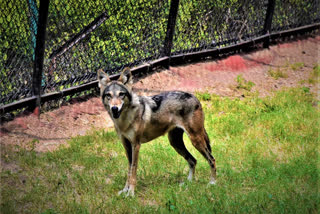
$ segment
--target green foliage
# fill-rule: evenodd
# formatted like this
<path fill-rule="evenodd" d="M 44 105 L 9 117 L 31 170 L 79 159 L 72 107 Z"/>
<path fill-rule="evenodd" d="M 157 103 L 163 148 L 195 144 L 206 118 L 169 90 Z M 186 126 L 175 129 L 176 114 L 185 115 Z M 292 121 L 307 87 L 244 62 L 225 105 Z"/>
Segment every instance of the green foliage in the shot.
<path fill-rule="evenodd" d="M 293 71 L 296 71 L 304 67 L 306 65 L 302 62 L 298 62 L 291 64 L 290 67 Z"/>
<path fill-rule="evenodd" d="M 73 58 L 81 58 L 85 63 L 83 66 L 90 68 L 93 72 L 102 67 L 110 69 L 125 64 L 132 63 L 137 60 L 149 57 L 153 57 L 158 54 L 165 36 L 166 22 L 166 18 L 168 14 L 168 4 L 154 0 L 150 1 L 145 0 L 137 1 L 109 1 L 107 4 L 102 1 L 90 1 L 88 5 L 78 1 L 55 1 L 54 5 L 51 9 L 49 19 L 51 23 L 50 32 L 55 36 L 54 32 L 59 30 L 58 41 L 53 37 L 52 51 L 60 46 L 73 35 L 79 32 L 103 12 L 107 13 L 109 17 L 90 37 L 84 44 L 72 51 Z M 90 61 L 90 57 L 95 57 L 94 61 Z M 161 9 L 157 10 L 153 7 L 158 7 Z M 57 18 L 62 21 L 57 22 Z M 50 55 L 51 50 L 47 51 Z M 70 17 L 66 20 L 64 17 Z M 69 27 L 72 23 L 72 28 Z"/>
<path fill-rule="evenodd" d="M 313 68 L 313 72 L 312 76 L 316 78 L 319 78 L 320 76 L 320 64 L 315 64 Z"/>
<path fill-rule="evenodd" d="M 223 98 L 205 93 L 197 95 L 206 98 L 202 102 L 206 118 L 205 125 L 211 140 L 212 150 L 217 162 L 218 182 L 214 187 L 208 185 L 210 175 L 208 163 L 191 144 L 187 136 L 184 137 L 186 146 L 198 161 L 195 179 L 192 183 L 186 182 L 188 171 L 187 163 L 170 145 L 166 137 L 161 137 L 150 143 L 142 144 L 138 170 L 138 182 L 135 198 L 126 198 L 116 194 L 124 186 L 128 164 L 124 150 L 115 132 L 101 130 L 71 139 L 68 145 L 52 152 L 44 153 L 36 153 L 32 148 L 36 141 L 30 142 L 30 149 L 2 147 L 1 158 L 3 169 L 0 173 L 1 177 L 1 213 L 166 213 L 170 212 L 177 213 L 316 213 L 320 202 L 318 191 L 319 175 L 318 151 L 319 139 L 319 107 L 313 107 L 313 103 L 318 101 L 311 94 L 302 88 L 277 92 L 271 97 L 261 98 L 255 97 L 240 99 Z"/>
<path fill-rule="evenodd" d="M 29 20 L 27 16 L 28 12 L 28 6 L 27 1 L 14 1 L 0 0 L 0 4 L 5 8 L 1 11 L 0 18 L 0 27 L 1 31 L 0 42 L 0 96 L 5 97 L 11 92 L 22 87 L 30 87 L 31 81 L 30 82 L 32 71 L 32 50 L 31 35 L 29 25 Z M 16 75 L 19 68 L 20 74 L 24 73 L 25 75 Z"/>
<path fill-rule="evenodd" d="M 61 1 L 50 1 L 47 29 L 47 37 L 45 53 L 44 70 L 44 82 L 50 80 L 58 85 L 51 88 L 47 88 L 45 92 L 58 91 L 76 85 L 85 83 L 81 80 L 71 81 L 69 79 L 96 72 L 98 68 L 115 69 L 113 68 L 147 58 L 157 58 L 160 54 L 161 48 L 164 41 L 166 30 L 166 21 L 169 11 L 169 2 L 165 1 L 150 0 L 132 1 L 88 1 L 63 0 Z M 7 17 L 0 15 L 0 26 L 6 31 L 2 32 L 0 40 L 0 60 L 1 68 L 0 72 L 1 96 L 6 97 L 9 93 L 24 87 L 30 88 L 33 62 L 32 53 L 29 12 L 27 1 L 23 1 L 21 5 L 19 1 L 11 2 L 3 2 L 4 7 L 10 7 L 6 11 Z M 74 36 L 82 30 L 103 12 L 106 12 L 109 18 L 85 39 L 74 46 L 61 56 L 56 58 L 54 62 L 47 60 L 51 54 Z M 18 72 L 16 62 L 13 62 L 15 55 L 24 59 L 23 64 Z M 19 77 L 19 72 L 29 76 L 29 78 Z M 18 28 L 12 23 L 18 23 Z M 70 81 L 70 83 L 64 83 Z"/>
<path fill-rule="evenodd" d="M 251 91 L 252 87 L 256 85 L 253 82 L 245 80 L 242 75 L 238 75 L 236 79 L 237 85 L 236 87 L 239 89 L 243 89 L 249 91 Z"/>
<path fill-rule="evenodd" d="M 301 80 L 300 83 L 303 84 L 307 83 L 312 84 L 318 84 L 320 81 L 319 77 L 320 75 L 320 68 L 319 64 L 315 64 L 313 68 L 313 70 L 311 74 L 307 80 Z"/>
<path fill-rule="evenodd" d="M 272 77 L 277 80 L 277 79 L 282 78 L 287 78 L 288 76 L 288 74 L 283 70 L 285 69 L 278 68 L 275 70 L 270 68 L 268 71 L 268 74 Z"/>
<path fill-rule="evenodd" d="M 246 24 L 248 20 L 253 20 L 261 17 L 256 15 L 259 14 L 261 10 L 257 5 L 246 2 L 240 2 L 237 0 L 221 0 L 217 1 L 195 0 L 183 0 L 185 1 L 180 1 L 179 10 L 175 32 L 176 32 L 173 43 L 173 48 L 172 52 L 183 52 L 194 48 L 199 49 L 213 45 L 216 43 L 227 39 L 223 37 L 234 37 L 238 39 L 242 39 L 245 33 L 240 30 L 242 24 Z M 250 26 L 247 33 L 255 33 L 257 29 L 259 29 L 263 26 Z M 246 8 L 246 16 L 242 16 L 241 8 Z M 230 23 L 236 20 L 238 28 Z M 242 32 L 235 32 L 239 30 Z"/>
<path fill-rule="evenodd" d="M 270 76 L 277 80 L 277 79 L 282 78 L 287 78 L 288 76 L 287 71 L 290 70 L 296 71 L 301 69 L 306 66 L 305 65 L 303 62 L 298 62 L 290 64 L 288 61 L 285 66 L 279 67 L 276 69 L 269 68 L 268 73 Z"/>
<path fill-rule="evenodd" d="M 298 26 L 303 25 L 308 23 L 312 23 L 317 19 L 319 18 L 319 12 L 317 8 L 313 5 L 311 1 L 295 0 L 288 0 L 284 1 L 280 0 L 276 0 L 275 10 L 273 19 L 272 24 L 272 29 L 277 30 L 281 29 L 285 29 L 291 26 Z M 294 12 L 292 12 L 292 9 L 294 9 Z"/>
<path fill-rule="evenodd" d="M 22 2 L 18 1 L 10 1 L 0 0 L 0 3 L 3 7 L 5 4 L 5 10 L 1 11 L 4 13 L 0 17 L 0 26 L 1 30 L 0 45 L 0 62 L 5 62 L 8 58 L 11 51 L 20 53 L 25 54 L 30 50 L 31 46 L 30 40 L 30 36 L 28 18 L 26 15 L 28 11 L 27 1 Z"/>
<path fill-rule="evenodd" d="M 51 0 L 50 4 L 47 28 L 47 37 L 45 53 L 43 85 L 50 80 L 55 83 L 55 87 L 48 87 L 45 92 L 59 91 L 69 87 L 85 83 L 81 76 L 94 74 L 99 68 L 112 69 L 128 64 L 134 65 L 160 57 L 162 51 L 167 29 L 167 22 L 170 6 L 170 1 L 147 0 L 104 1 Z M 180 4 L 174 36 L 172 53 L 182 52 L 192 49 L 198 50 L 213 47 L 219 42 L 226 42 L 220 46 L 231 44 L 227 39 L 245 40 L 249 38 L 245 35 L 259 35 L 263 27 L 265 12 L 266 8 L 258 1 L 220 0 L 216 1 L 198 0 L 181 0 Z M 30 89 L 33 69 L 33 35 L 30 24 L 30 13 L 27 1 L 0 0 L 1 5 L 5 5 L 3 12 L 0 16 L 0 26 L 1 30 L 0 45 L 0 80 L 1 96 L 5 97 L 12 92 L 26 88 Z M 307 17 L 309 25 L 317 16 L 312 5 L 309 1 L 291 0 L 284 3 L 276 0 L 276 8 L 274 20 L 275 25 L 281 27 L 290 26 L 296 22 L 300 23 L 300 17 Z M 71 48 L 53 61 L 48 60 L 50 55 L 83 29 L 105 11 L 109 18 L 85 39 Z M 40 1 L 36 0 L 38 6 Z"/>
<path fill-rule="evenodd" d="M 211 94 L 207 92 L 201 93 L 202 92 L 197 92 L 196 95 L 199 100 L 203 101 L 207 101 L 211 100 L 212 95 Z"/>

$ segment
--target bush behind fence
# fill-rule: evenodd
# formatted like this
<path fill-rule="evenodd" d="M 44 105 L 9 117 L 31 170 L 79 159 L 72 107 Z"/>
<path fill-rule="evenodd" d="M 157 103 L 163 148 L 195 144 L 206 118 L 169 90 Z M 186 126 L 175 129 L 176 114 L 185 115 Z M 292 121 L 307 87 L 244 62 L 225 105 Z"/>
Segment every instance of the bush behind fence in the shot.
<path fill-rule="evenodd" d="M 270 30 L 272 32 L 294 28 L 320 22 L 320 0 L 272 0 L 266 1 L 244 0 L 182 0 L 178 1 L 160 0 L 135 0 L 119 1 L 111 0 L 107 1 L 73 0 L 50 0 L 46 31 L 46 42 L 44 56 L 43 75 L 41 81 L 42 95 L 95 81 L 97 69 L 102 68 L 112 75 L 125 66 L 136 66 L 164 57 L 165 42 L 168 32 L 168 22 L 170 10 L 170 5 L 174 2 L 179 2 L 172 43 L 170 48 L 171 56 L 216 48 L 224 47 L 255 38 L 265 34 L 265 24 L 269 2 L 275 2 L 272 23 Z M 37 24 L 40 0 L 0 0 L 1 5 L 0 26 L 2 30 L 0 38 L 0 106 L 33 96 L 32 88 L 37 30 Z M 51 102 L 59 105 L 61 100 Z M 66 97 L 68 99 L 79 94 Z"/>

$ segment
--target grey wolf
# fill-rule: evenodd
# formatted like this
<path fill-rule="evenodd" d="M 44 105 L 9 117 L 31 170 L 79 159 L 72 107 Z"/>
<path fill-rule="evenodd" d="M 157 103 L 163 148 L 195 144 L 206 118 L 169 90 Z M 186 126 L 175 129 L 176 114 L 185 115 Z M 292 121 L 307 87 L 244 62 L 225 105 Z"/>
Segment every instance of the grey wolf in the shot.
<path fill-rule="evenodd" d="M 115 129 L 125 149 L 129 165 L 126 184 L 119 194 L 125 193 L 128 196 L 133 196 L 137 180 L 136 178 L 140 145 L 167 133 L 171 146 L 189 163 L 189 171 L 188 180 L 191 181 L 194 174 L 197 161 L 187 150 L 183 141 L 183 134 L 186 132 L 195 148 L 200 152 L 209 163 L 211 170 L 210 184 L 215 184 L 216 180 L 216 166 L 214 157 L 211 154 L 211 148 L 209 138 L 204 126 L 204 115 L 200 101 L 193 95 L 187 92 L 177 91 L 164 92 L 160 94 L 152 96 L 139 96 L 132 92 L 132 86 L 133 82 L 131 72 L 129 68 L 125 68 L 121 74 L 118 80 L 111 81 L 108 75 L 100 69 L 98 72 L 98 79 L 102 101 L 105 107 L 113 121 Z"/>

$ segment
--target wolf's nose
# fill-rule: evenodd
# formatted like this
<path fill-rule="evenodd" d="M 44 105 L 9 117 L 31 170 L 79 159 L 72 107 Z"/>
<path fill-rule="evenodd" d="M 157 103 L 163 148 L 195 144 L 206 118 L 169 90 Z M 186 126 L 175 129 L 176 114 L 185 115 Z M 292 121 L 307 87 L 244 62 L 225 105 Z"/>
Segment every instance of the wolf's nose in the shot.
<path fill-rule="evenodd" d="M 118 112 L 118 107 L 116 106 L 114 106 L 111 108 L 112 112 Z"/>
<path fill-rule="evenodd" d="M 114 106 L 110 108 L 112 109 L 111 110 L 113 118 L 117 119 L 117 117 L 118 119 L 120 115 L 120 111 L 118 107 Z"/>

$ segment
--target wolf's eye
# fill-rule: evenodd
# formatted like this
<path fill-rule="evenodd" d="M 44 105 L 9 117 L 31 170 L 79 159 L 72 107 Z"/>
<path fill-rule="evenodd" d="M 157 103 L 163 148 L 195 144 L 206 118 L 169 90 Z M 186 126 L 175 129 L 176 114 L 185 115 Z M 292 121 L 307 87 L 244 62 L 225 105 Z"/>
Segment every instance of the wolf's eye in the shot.
<path fill-rule="evenodd" d="M 111 98 L 111 94 L 109 93 L 107 93 L 106 96 L 109 101 Z"/>
<path fill-rule="evenodd" d="M 125 98 L 125 93 L 121 92 L 119 93 L 119 97 L 123 98 L 124 96 Z"/>

